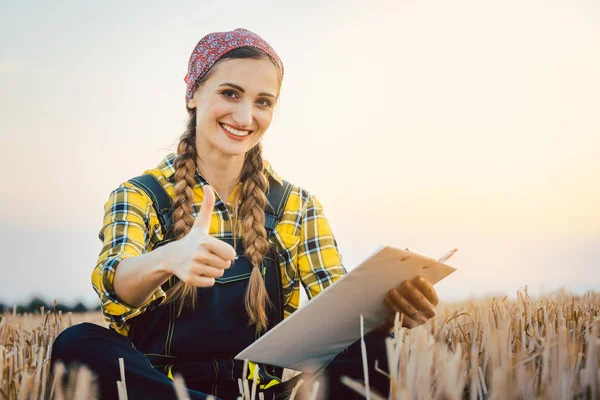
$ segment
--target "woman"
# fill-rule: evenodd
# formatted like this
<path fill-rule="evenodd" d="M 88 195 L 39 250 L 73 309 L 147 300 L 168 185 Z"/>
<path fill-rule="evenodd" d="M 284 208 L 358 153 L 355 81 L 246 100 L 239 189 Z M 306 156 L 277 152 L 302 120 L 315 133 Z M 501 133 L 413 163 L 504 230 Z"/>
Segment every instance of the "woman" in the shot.
<path fill-rule="evenodd" d="M 186 76 L 186 107 L 190 117 L 186 132 L 181 136 L 176 153 L 168 155 L 156 168 L 126 182 L 113 191 L 105 207 L 104 225 L 99 235 L 104 245 L 91 278 L 110 329 L 86 323 L 67 328 L 54 342 L 52 361 L 86 363 L 98 376 L 102 398 L 117 398 L 118 357 L 124 358 L 128 393 L 133 398 L 174 398 L 172 379 L 174 373 L 183 375 L 192 400 L 211 394 L 225 399 L 236 398 L 243 365 L 232 357 L 298 308 L 300 282 L 311 299 L 345 274 L 334 237 L 319 201 L 305 190 L 281 179 L 261 156 L 261 140 L 270 125 L 279 94 L 284 71 L 282 62 L 272 48 L 259 36 L 242 28 L 229 32 L 212 33 L 201 39 L 191 55 Z M 377 359 L 385 366 L 384 336 L 390 333 L 395 312 L 404 313 L 404 326 L 412 328 L 434 316 L 437 296 L 429 281 L 418 279 L 404 282 L 385 299 L 391 315 L 366 337 L 370 361 Z M 359 341 L 334 358 L 321 373 L 328 383 L 320 392 L 323 398 L 349 398 L 354 395 L 338 381 L 342 374 L 362 379 Z M 281 383 L 282 368 L 259 364 L 259 386 L 267 397 L 285 398 L 300 377 Z M 386 395 L 389 383 L 385 376 L 370 370 L 371 386 Z M 250 362 L 250 378 L 257 366 Z"/>

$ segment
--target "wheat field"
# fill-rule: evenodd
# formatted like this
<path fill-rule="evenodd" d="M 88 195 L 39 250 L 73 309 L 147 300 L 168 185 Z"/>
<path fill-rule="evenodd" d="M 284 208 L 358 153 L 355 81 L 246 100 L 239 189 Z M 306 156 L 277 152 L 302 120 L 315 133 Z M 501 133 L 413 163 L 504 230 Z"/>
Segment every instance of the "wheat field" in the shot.
<path fill-rule="evenodd" d="M 396 323 L 395 339 L 388 339 L 388 360 L 392 360 L 389 371 L 377 370 L 389 377 L 391 388 L 389 399 L 600 399 L 600 292 L 589 292 L 578 297 L 561 291 L 541 298 L 531 299 L 526 289 L 518 292 L 516 300 L 497 298 L 437 306 L 437 315 L 424 325 L 412 330 L 400 328 L 400 320 Z M 106 326 L 99 312 L 66 315 L 42 309 L 38 313 L 19 315 L 15 311 L 0 316 L 0 399 L 90 399 L 95 397 L 91 372 L 85 368 L 67 371 L 61 366 L 51 375 L 49 364 L 53 340 L 61 331 L 74 324 L 86 321 Z M 370 399 L 383 399 L 381 395 L 370 389 L 366 378 L 362 381 L 345 380 L 346 384 Z M 122 371 L 123 379 L 118 383 L 121 399 L 127 399 L 126 371 Z M 176 376 L 177 398 L 185 398 L 184 382 Z M 239 398 L 250 399 L 255 391 L 242 384 L 242 393 Z M 314 397 L 319 392 L 316 382 L 306 397 Z M 67 373 L 69 385 L 63 386 L 59 377 Z"/>

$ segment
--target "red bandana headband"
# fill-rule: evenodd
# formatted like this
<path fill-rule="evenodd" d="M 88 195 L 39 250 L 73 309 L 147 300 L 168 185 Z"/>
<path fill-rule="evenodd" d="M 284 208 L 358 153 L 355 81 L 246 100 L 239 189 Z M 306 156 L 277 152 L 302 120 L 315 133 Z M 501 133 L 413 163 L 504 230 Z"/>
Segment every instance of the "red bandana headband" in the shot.
<path fill-rule="evenodd" d="M 283 78 L 283 65 L 280 59 L 271 46 L 258 35 L 243 28 L 239 28 L 233 31 L 210 33 L 202 38 L 198 43 L 191 54 L 188 66 L 188 71 L 184 79 L 187 85 L 186 94 L 186 106 L 192 98 L 195 90 L 197 80 L 201 79 L 220 58 L 225 54 L 234 49 L 247 46 L 257 48 L 268 54 L 276 63 Z"/>

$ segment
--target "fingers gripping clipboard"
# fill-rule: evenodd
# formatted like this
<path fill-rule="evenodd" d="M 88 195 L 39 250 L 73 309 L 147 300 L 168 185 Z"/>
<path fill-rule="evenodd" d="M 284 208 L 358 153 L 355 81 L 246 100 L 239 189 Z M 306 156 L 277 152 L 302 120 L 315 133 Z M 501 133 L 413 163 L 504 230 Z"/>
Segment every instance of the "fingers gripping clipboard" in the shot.
<path fill-rule="evenodd" d="M 361 337 L 360 332 L 360 315 L 364 316 L 364 330 L 367 332 L 379 325 L 390 312 L 384 303 L 385 296 L 391 289 L 398 286 L 402 281 L 412 279 L 420 275 L 435 284 L 457 269 L 443 263 L 456 251 L 451 251 L 438 261 L 411 251 L 398 249 L 390 246 L 382 246 L 356 267 L 260 338 L 237 355 L 235 359 L 264 363 L 310 373 L 316 372 L 320 367 Z"/>

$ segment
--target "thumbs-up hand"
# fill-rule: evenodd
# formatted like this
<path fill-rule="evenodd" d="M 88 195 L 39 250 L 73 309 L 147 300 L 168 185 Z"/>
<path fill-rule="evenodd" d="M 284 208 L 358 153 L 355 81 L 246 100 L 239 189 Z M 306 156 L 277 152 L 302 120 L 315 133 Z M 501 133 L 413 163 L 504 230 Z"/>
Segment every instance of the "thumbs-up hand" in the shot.
<path fill-rule="evenodd" d="M 198 215 L 191 229 L 185 237 L 173 243 L 170 267 L 170 271 L 185 283 L 197 287 L 206 287 L 213 286 L 215 282 L 214 277 L 221 277 L 224 273 L 225 269 L 229 268 L 236 255 L 235 249 L 227 243 L 209 235 L 212 212 L 215 202 L 215 195 L 211 185 L 203 185 L 204 199 Z"/>

